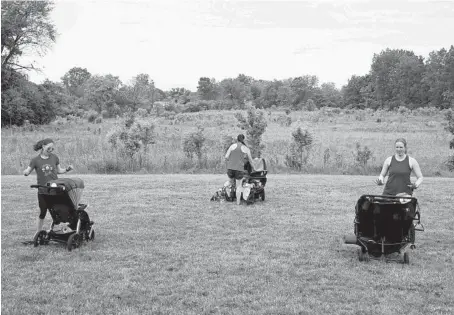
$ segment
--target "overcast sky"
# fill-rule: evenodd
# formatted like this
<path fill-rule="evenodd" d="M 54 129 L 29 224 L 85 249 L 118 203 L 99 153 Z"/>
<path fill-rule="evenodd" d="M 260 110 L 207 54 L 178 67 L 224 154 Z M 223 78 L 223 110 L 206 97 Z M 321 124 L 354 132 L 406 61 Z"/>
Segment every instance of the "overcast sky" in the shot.
<path fill-rule="evenodd" d="M 93 74 L 111 74 L 119 77 L 125 83 L 139 73 L 148 73 L 158 88 L 165 90 L 175 87 L 184 87 L 195 92 L 200 76 L 214 78 L 218 81 L 242 73 L 257 79 L 282 79 L 309 74 L 318 75 L 320 82 L 334 82 L 339 89 L 353 74 L 362 75 L 369 71 L 373 54 L 387 48 L 409 49 L 426 58 L 431 51 L 447 48 L 454 43 L 454 1 L 395 0 L 391 1 L 342 0 L 298 1 L 178 1 L 174 0 L 158 1 L 113 1 L 57 1 L 52 16 L 59 34 L 56 42 L 44 57 L 33 57 L 43 70 L 42 74 L 30 73 L 30 79 L 35 82 L 41 82 L 46 78 L 57 82 L 71 68 L 76 66 L 85 68 Z"/>

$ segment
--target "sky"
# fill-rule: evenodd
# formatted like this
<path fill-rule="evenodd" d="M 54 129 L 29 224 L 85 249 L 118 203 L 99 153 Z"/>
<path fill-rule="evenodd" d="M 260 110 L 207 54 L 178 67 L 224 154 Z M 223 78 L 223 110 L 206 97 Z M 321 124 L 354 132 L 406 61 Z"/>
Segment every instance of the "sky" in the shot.
<path fill-rule="evenodd" d="M 118 76 L 123 83 L 128 83 L 138 73 L 148 73 L 156 86 L 164 91 L 179 86 L 196 92 L 199 77 L 209 77 L 218 81 L 244 74 L 256 79 L 279 80 L 306 75 L 317 75 L 320 83 L 334 82 L 338 88 L 346 84 L 352 75 L 363 75 L 369 72 L 373 56 L 388 48 L 413 50 L 416 54 L 427 58 L 431 51 L 447 48 L 454 44 L 454 1 L 388 0 L 367 1 L 363 0 L 275 1 L 196 1 L 179 1 L 175 0 L 157 1 L 56 1 L 51 19 L 55 24 L 58 34 L 56 41 L 44 56 L 27 55 L 24 60 L 34 60 L 42 72 L 29 74 L 30 80 L 39 83 L 46 79 L 57 82 L 72 67 L 84 67 L 92 74 Z"/>

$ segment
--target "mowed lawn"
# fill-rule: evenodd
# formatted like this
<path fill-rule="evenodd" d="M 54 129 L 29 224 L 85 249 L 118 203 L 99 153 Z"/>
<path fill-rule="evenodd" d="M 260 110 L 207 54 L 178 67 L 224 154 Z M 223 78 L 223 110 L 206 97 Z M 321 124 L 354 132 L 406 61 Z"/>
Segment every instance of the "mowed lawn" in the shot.
<path fill-rule="evenodd" d="M 427 178 L 416 194 L 421 206 L 422 220 L 426 230 L 416 234 L 417 248 L 410 253 L 410 265 L 383 261 L 358 262 L 355 246 L 342 244 L 342 235 L 353 233 L 354 205 L 362 194 L 380 194 L 383 189 L 372 184 L 375 177 L 361 176 L 289 175 L 269 175 L 266 190 L 266 201 L 249 206 L 208 201 L 226 179 L 225 174 L 213 175 L 71 175 L 84 179 L 86 187 L 81 201 L 91 204 L 87 211 L 95 222 L 96 240 L 70 252 L 57 243 L 35 248 L 20 243 L 33 237 L 38 214 L 36 191 L 28 187 L 36 181 L 35 176 L 2 176 L 1 203 L 1 256 L 2 314 L 454 314 L 454 239 L 453 178 Z M 48 214 L 46 225 L 51 222 Z"/>

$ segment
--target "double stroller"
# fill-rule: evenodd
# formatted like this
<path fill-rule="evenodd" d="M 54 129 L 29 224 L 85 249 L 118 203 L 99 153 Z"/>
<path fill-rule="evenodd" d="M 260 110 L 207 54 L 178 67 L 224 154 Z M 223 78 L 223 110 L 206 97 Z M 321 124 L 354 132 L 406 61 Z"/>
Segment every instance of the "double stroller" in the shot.
<path fill-rule="evenodd" d="M 355 235 L 345 236 L 344 241 L 347 244 L 354 244 L 359 246 L 358 253 L 358 257 L 359 261 L 368 261 L 371 259 L 394 260 L 409 264 L 409 258 L 408 247 L 415 249 L 415 231 L 424 231 L 424 228 L 420 221 L 420 209 L 417 199 L 413 197 L 401 196 L 364 195 L 359 198 L 355 208 L 354 231 Z"/>
<path fill-rule="evenodd" d="M 242 197 L 248 205 L 253 203 L 259 199 L 263 201 L 265 200 L 265 187 L 267 180 L 267 172 L 266 163 L 263 158 L 254 158 L 252 167 L 248 161 L 245 165 L 245 170 L 246 174 L 243 179 L 242 184 L 243 188 Z M 212 196 L 211 201 L 236 201 L 236 182 L 227 181 L 222 188 L 221 188 Z"/>
<path fill-rule="evenodd" d="M 90 221 L 89 215 L 86 211 L 88 204 L 79 204 L 84 187 L 84 183 L 81 179 L 77 179 L 61 178 L 63 179 L 51 180 L 44 185 L 31 185 L 32 188 L 46 188 L 45 198 L 52 218 L 52 222 L 49 230 L 41 230 L 35 236 L 33 242 L 35 247 L 42 245 L 47 245 L 51 241 L 62 243 L 66 244 L 68 251 L 80 247 L 84 241 L 92 241 L 95 237 L 95 232 L 93 228 L 94 221 Z"/>

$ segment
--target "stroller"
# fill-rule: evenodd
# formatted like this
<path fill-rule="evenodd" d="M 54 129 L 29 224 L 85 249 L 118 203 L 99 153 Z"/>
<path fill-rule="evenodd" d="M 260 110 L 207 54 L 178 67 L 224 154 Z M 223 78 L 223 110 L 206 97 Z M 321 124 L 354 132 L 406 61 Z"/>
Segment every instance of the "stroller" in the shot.
<path fill-rule="evenodd" d="M 369 261 L 371 258 L 376 259 L 400 261 L 409 265 L 409 259 L 408 246 L 412 249 L 416 248 L 415 243 L 415 231 L 424 231 L 424 228 L 420 221 L 420 209 L 417 199 L 413 197 L 401 196 L 364 195 L 359 198 L 355 210 L 354 231 L 355 235 L 347 236 L 343 239 L 345 243 L 359 245 L 358 254 L 359 261 Z M 392 259 L 392 254 L 398 254 L 396 258 Z"/>
<path fill-rule="evenodd" d="M 68 251 L 81 246 L 83 241 L 92 241 L 95 237 L 95 232 L 92 226 L 94 222 L 90 220 L 87 212 L 88 204 L 79 204 L 84 186 L 84 182 L 80 179 L 76 179 L 62 178 L 63 179 L 51 180 L 44 185 L 31 185 L 32 189 L 42 187 L 47 188 L 45 196 L 53 222 L 51 223 L 50 230 L 41 230 L 35 236 L 33 241 L 35 248 L 39 245 L 47 245 L 51 241 L 62 243 L 66 244 Z"/>
<path fill-rule="evenodd" d="M 242 185 L 244 189 L 242 195 L 247 204 L 252 204 L 258 199 L 265 200 L 265 187 L 267 180 L 267 172 L 266 163 L 263 158 L 255 158 L 253 161 L 253 169 L 248 161 L 245 165 L 245 170 L 247 174 L 244 176 Z M 236 185 L 235 180 L 232 185 L 228 180 L 221 189 L 220 189 L 212 196 L 211 201 L 236 201 Z"/>

